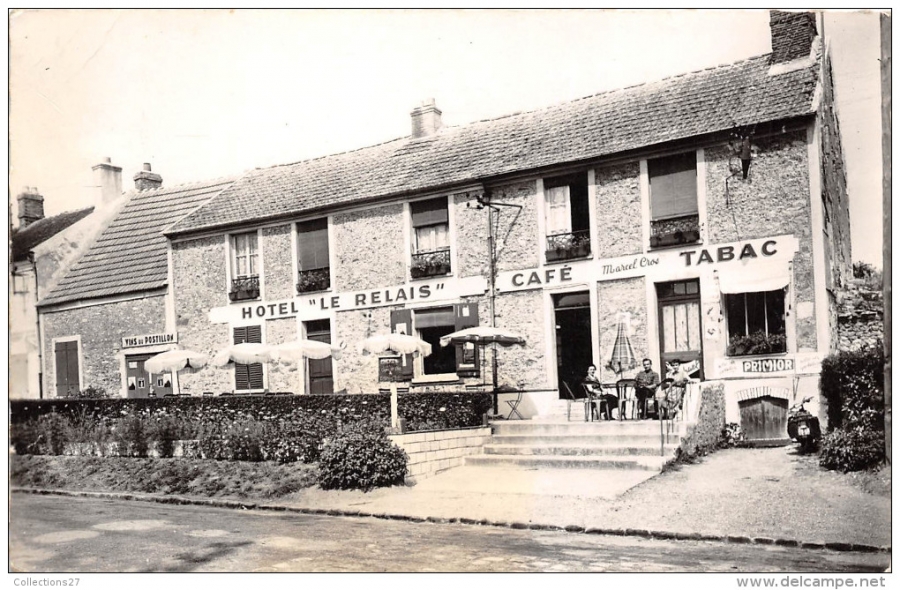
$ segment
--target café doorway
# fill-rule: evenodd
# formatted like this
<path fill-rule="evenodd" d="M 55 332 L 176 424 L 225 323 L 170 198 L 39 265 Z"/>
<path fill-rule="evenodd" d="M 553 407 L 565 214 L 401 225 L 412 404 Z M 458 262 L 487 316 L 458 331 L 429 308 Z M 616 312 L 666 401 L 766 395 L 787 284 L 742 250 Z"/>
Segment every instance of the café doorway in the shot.
<path fill-rule="evenodd" d="M 564 383 L 568 385 L 574 392 L 586 374 L 588 366 L 594 363 L 591 330 L 591 314 L 589 293 L 585 291 L 553 295 L 555 329 L 556 363 L 559 395 L 560 399 L 568 399 Z"/>

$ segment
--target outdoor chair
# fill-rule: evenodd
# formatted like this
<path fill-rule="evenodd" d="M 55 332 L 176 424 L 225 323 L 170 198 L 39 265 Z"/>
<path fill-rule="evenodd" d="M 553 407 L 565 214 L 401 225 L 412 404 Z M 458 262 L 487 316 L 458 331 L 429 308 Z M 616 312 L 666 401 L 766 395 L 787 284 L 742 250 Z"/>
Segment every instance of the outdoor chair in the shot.
<path fill-rule="evenodd" d="M 513 419 L 513 415 L 518 416 L 518 419 L 524 419 L 522 415 L 519 413 L 518 408 L 519 404 L 522 402 L 523 392 L 519 390 L 516 399 L 512 400 L 506 400 L 506 402 L 510 407 L 510 412 L 507 417 L 507 421 Z"/>
<path fill-rule="evenodd" d="M 603 393 L 602 388 L 594 386 L 586 382 L 582 382 L 581 385 L 586 396 L 592 398 L 592 410 L 598 421 L 604 416 L 608 421 L 611 417 L 609 401 L 609 396 Z"/>
<path fill-rule="evenodd" d="M 593 412 L 589 413 L 593 405 L 593 399 L 589 392 L 584 388 L 585 396 L 576 396 L 570 386 L 565 381 L 561 381 L 566 395 L 567 407 L 567 421 L 570 421 L 571 407 L 572 402 L 579 402 L 584 403 L 585 421 L 589 421 L 589 416 L 593 417 Z"/>
<path fill-rule="evenodd" d="M 634 419 L 635 399 L 635 379 L 621 379 L 616 382 L 616 389 L 618 398 L 619 416 L 619 420 L 625 419 L 626 407 L 631 406 L 631 419 Z"/>

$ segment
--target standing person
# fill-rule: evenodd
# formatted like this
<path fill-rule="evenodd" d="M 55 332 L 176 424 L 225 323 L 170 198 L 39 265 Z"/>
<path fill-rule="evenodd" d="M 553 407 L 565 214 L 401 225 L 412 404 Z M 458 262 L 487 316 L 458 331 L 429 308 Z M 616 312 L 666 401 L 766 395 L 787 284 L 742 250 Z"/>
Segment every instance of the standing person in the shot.
<path fill-rule="evenodd" d="M 652 370 L 652 361 L 648 358 L 644 358 L 642 361 L 643 370 L 638 372 L 635 376 L 635 393 L 638 400 L 640 411 L 639 419 L 647 419 L 647 400 L 654 397 L 655 391 L 660 382 L 659 374 Z"/>

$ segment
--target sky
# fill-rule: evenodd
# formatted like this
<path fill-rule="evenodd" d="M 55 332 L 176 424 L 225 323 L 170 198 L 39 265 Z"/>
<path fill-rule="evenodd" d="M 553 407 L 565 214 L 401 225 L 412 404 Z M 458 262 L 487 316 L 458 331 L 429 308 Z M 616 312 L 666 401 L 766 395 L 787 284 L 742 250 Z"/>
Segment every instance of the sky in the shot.
<path fill-rule="evenodd" d="M 36 186 L 44 197 L 46 215 L 92 205 L 95 192 L 91 167 L 107 157 L 123 169 L 123 189 L 133 188 L 133 175 L 148 161 L 167 186 L 234 175 L 253 168 L 284 164 L 367 146 L 409 135 L 409 112 L 424 99 L 435 98 L 445 125 L 456 125 L 536 109 L 601 92 L 770 52 L 768 13 L 762 10 L 705 11 L 701 10 L 468 10 L 262 11 L 234 10 L 28 10 L 10 14 L 10 194 L 13 198 L 26 186 Z M 829 12 L 824 27 L 833 44 L 838 107 L 849 178 L 853 258 L 881 266 L 881 186 L 878 16 L 872 13 Z"/>

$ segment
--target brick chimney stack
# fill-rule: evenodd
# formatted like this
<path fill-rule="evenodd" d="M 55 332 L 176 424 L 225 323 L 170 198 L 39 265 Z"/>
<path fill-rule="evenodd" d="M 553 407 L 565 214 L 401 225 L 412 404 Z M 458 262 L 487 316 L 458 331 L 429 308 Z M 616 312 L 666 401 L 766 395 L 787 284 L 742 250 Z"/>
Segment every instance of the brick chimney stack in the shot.
<path fill-rule="evenodd" d="M 39 193 L 37 187 L 24 187 L 23 191 L 17 196 L 18 210 L 19 228 L 23 229 L 29 225 L 39 220 L 44 218 L 44 209 L 43 205 L 44 199 Z"/>
<path fill-rule="evenodd" d="M 770 27 L 772 51 L 771 65 L 789 62 L 798 59 L 810 57 L 812 45 L 817 33 L 815 12 L 788 12 L 774 10 L 770 12 Z"/>
<path fill-rule="evenodd" d="M 434 98 L 423 101 L 421 106 L 415 107 L 411 113 L 412 125 L 412 138 L 415 139 L 426 137 L 433 135 L 441 128 L 442 124 L 441 116 L 442 112 L 435 106 Z"/>
<path fill-rule="evenodd" d="M 143 170 L 135 174 L 134 179 L 136 190 L 141 191 L 158 188 L 161 187 L 163 179 L 159 174 L 151 172 L 151 163 L 143 163 Z"/>
<path fill-rule="evenodd" d="M 111 164 L 111 158 L 105 157 L 102 162 L 92 167 L 94 175 L 94 185 L 98 189 L 95 198 L 95 207 L 99 208 L 106 204 L 116 200 L 122 195 L 122 168 Z"/>

